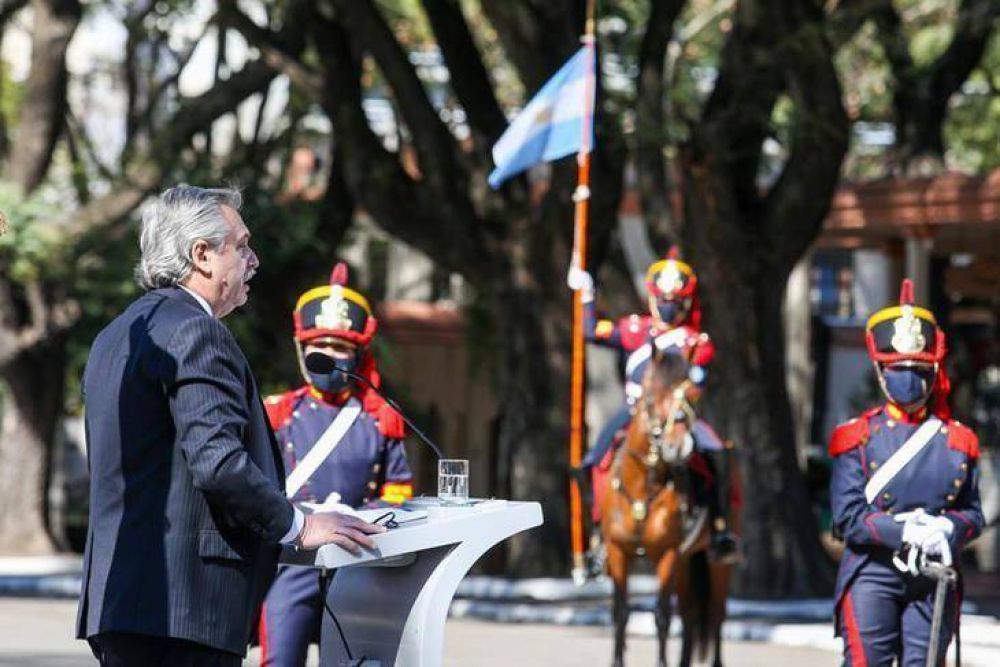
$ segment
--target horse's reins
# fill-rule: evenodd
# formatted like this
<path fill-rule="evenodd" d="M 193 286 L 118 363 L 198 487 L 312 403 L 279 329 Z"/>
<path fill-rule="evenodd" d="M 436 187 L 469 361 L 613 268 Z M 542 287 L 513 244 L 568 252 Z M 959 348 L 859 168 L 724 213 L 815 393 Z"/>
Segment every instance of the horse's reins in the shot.
<path fill-rule="evenodd" d="M 648 427 L 647 438 L 649 449 L 644 459 L 626 445 L 622 448 L 624 453 L 636 459 L 646 472 L 646 497 L 644 501 L 636 501 L 628 492 L 621 479 L 621 463 L 623 454 L 619 454 L 615 459 L 611 483 L 613 490 L 621 494 L 630 505 L 632 516 L 637 524 L 631 541 L 637 544 L 640 540 L 644 523 L 648 515 L 648 509 L 660 494 L 668 488 L 669 484 L 658 484 L 655 476 L 657 465 L 664 460 L 661 455 L 664 438 L 673 431 L 679 409 L 689 424 L 694 424 L 696 416 L 694 410 L 686 396 L 686 391 L 691 384 L 691 380 L 685 380 L 673 390 L 673 400 L 670 405 L 667 418 L 663 420 L 659 418 L 651 391 L 645 390 L 643 397 L 644 416 Z"/>

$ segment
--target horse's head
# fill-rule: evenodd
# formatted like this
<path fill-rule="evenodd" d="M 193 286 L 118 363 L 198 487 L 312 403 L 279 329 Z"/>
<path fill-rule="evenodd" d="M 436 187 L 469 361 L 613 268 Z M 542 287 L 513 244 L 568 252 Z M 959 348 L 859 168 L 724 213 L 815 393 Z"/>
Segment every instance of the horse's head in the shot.
<path fill-rule="evenodd" d="M 688 378 L 689 362 L 681 355 L 656 350 L 649 364 L 643 380 L 643 397 L 639 407 L 647 443 L 646 461 L 648 465 L 665 464 L 676 465 L 684 462 L 694 452 L 694 442 L 690 431 L 695 421 L 695 415 L 690 398 L 697 389 Z"/>

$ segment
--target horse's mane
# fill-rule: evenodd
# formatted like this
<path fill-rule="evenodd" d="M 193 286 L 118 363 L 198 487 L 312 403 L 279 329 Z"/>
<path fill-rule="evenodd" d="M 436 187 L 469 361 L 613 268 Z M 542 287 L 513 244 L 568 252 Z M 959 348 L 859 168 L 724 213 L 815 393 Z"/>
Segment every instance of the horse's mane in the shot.
<path fill-rule="evenodd" d="M 681 355 L 673 353 L 666 353 L 657 350 L 652 357 L 649 389 L 656 394 L 672 390 L 688 377 L 689 367 L 688 361 Z"/>

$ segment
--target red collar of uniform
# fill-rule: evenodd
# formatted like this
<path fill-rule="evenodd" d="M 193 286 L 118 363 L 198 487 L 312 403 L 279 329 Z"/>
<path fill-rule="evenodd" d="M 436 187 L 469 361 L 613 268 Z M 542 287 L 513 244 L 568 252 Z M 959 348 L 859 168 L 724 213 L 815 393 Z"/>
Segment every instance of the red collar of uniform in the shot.
<path fill-rule="evenodd" d="M 927 407 L 923 406 L 912 413 L 908 413 L 900 407 L 890 402 L 885 405 L 886 412 L 891 418 L 901 423 L 916 424 L 922 423 L 927 417 L 929 412 Z"/>
<path fill-rule="evenodd" d="M 349 387 L 336 394 L 325 392 L 312 385 L 308 385 L 308 392 L 311 397 L 325 404 L 335 407 L 340 407 L 346 403 L 353 393 Z"/>

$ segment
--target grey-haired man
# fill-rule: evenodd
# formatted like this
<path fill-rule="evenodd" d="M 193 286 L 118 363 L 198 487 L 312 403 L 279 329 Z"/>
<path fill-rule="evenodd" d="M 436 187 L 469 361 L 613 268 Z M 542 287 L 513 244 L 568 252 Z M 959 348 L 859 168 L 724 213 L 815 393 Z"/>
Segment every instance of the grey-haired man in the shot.
<path fill-rule="evenodd" d="M 240 215 L 239 192 L 182 185 L 165 191 L 144 215 L 137 280 L 147 291 L 104 329 L 94 341 L 83 377 L 91 483 L 90 522 L 78 619 L 78 637 L 87 639 L 102 665 L 240 665 L 261 603 L 273 576 L 281 543 L 311 548 L 331 541 L 353 551 L 373 544 L 368 536 L 384 529 L 340 514 L 304 516 L 283 494 L 284 470 L 249 364 L 228 329 L 218 320 L 245 303 L 258 260 L 249 244 L 250 234 Z"/>

